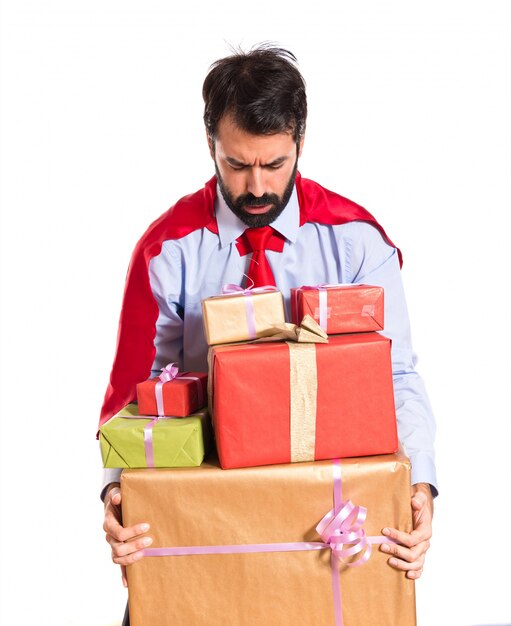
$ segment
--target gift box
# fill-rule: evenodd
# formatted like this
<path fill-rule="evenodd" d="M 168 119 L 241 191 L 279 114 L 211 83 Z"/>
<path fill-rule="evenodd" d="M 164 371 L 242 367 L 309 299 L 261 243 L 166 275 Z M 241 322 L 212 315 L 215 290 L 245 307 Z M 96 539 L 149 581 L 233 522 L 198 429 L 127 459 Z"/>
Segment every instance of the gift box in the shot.
<path fill-rule="evenodd" d="M 282 294 L 276 288 L 268 287 L 261 287 L 208 298 L 202 301 L 203 321 L 207 344 L 214 345 L 256 339 L 267 336 L 272 330 L 275 325 L 284 323 L 285 318 Z"/>
<path fill-rule="evenodd" d="M 384 324 L 384 293 L 382 287 L 356 284 L 341 284 L 310 287 L 305 286 L 291 290 L 291 313 L 293 322 L 298 323 L 307 314 L 314 318 L 325 331 L 330 334 L 377 331 L 383 330 Z"/>
<path fill-rule="evenodd" d="M 320 344 L 284 342 L 217 346 L 210 349 L 210 406 L 220 462 L 224 469 L 247 466 L 392 453 L 398 449 L 398 445 L 389 339 L 376 332 L 329 336 L 328 343 Z"/>
<path fill-rule="evenodd" d="M 212 437 L 210 420 L 206 411 L 184 418 L 161 418 L 141 415 L 136 404 L 130 404 L 100 427 L 100 444 L 104 467 L 111 468 L 181 467 L 199 466 L 211 447 Z"/>
<path fill-rule="evenodd" d="M 199 468 L 168 470 L 126 470 L 121 477 L 123 519 L 126 526 L 148 521 L 153 544 L 145 552 L 146 556 L 127 568 L 131 626 L 269 626 L 339 626 L 412 626 L 416 625 L 414 582 L 388 565 L 388 556 L 379 550 L 382 527 L 394 527 L 410 533 L 411 527 L 409 462 L 401 455 L 342 460 L 340 481 L 338 465 L 330 461 L 249 468 L 225 471 L 209 460 Z M 315 527 L 334 506 L 342 514 L 349 499 L 356 506 L 367 507 L 367 517 L 362 527 L 354 530 L 360 548 L 364 540 L 374 543 L 369 557 L 364 550 L 343 560 L 331 555 L 329 532 L 319 534 Z M 363 561 L 359 567 L 347 566 L 353 559 Z"/>
<path fill-rule="evenodd" d="M 207 404 L 207 373 L 199 372 L 190 372 L 178 373 L 177 368 L 170 364 L 164 370 L 164 375 L 168 369 L 170 373 L 166 378 L 162 375 L 137 384 L 137 399 L 140 413 L 147 415 L 162 415 L 184 417 L 189 415 Z"/>

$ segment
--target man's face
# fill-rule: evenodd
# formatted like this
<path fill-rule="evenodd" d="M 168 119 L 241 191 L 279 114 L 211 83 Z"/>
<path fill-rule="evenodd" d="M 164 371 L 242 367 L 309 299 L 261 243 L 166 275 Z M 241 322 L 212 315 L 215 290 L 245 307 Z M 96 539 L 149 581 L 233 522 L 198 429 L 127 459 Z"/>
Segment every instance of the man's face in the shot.
<path fill-rule="evenodd" d="M 253 135 L 237 127 L 229 115 L 222 117 L 219 123 L 216 141 L 208 139 L 211 155 L 214 160 L 218 182 L 227 205 L 249 227 L 265 226 L 273 222 L 284 209 L 288 202 L 293 189 L 296 175 L 298 158 L 301 154 L 303 138 L 298 147 L 291 133 L 280 133 L 272 135 Z"/>

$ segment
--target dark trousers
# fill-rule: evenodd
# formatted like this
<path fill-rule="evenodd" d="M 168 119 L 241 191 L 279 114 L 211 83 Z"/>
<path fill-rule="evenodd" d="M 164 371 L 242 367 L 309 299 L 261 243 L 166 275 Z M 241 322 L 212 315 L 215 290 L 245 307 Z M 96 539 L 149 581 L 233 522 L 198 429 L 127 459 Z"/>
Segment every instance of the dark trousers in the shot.
<path fill-rule="evenodd" d="M 122 626 L 130 626 L 129 612 L 128 603 L 125 610 L 125 612 L 124 617 L 122 622 Z"/>

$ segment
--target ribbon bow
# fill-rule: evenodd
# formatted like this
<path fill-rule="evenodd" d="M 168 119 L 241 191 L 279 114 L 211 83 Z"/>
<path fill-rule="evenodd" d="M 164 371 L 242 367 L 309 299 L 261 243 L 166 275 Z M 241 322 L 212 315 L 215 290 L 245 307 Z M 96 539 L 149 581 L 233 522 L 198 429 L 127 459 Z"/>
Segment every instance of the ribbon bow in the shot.
<path fill-rule="evenodd" d="M 222 287 L 221 295 L 250 295 L 254 294 L 261 293 L 273 292 L 278 291 L 277 287 L 272 285 L 266 285 L 258 287 L 254 287 L 252 286 L 244 289 L 236 284 L 228 283 Z"/>
<path fill-rule="evenodd" d="M 275 333 L 270 336 L 257 340 L 262 342 L 267 341 L 290 341 L 298 343 L 328 343 L 328 335 L 321 327 L 309 314 L 304 316 L 300 325 L 290 323 L 278 324 L 273 327 Z"/>
<path fill-rule="evenodd" d="M 336 514 L 334 509 L 328 512 L 315 528 L 325 543 L 329 545 L 334 556 L 348 566 L 359 566 L 367 562 L 371 554 L 372 546 L 367 537 L 365 531 L 362 527 L 367 515 L 367 509 L 362 506 L 356 506 L 350 500 L 343 502 L 340 509 Z M 356 560 L 347 562 L 344 560 L 354 555 L 359 555 Z"/>
<path fill-rule="evenodd" d="M 202 406 L 204 398 L 203 397 L 203 392 L 202 383 L 199 377 L 186 375 L 187 372 L 179 374 L 179 367 L 173 362 L 160 369 L 163 372 L 159 375 L 159 379 L 155 386 L 155 394 L 158 416 L 162 418 L 165 414 L 164 410 L 163 393 L 162 388 L 165 383 L 176 379 L 185 380 L 194 380 L 196 383 L 198 402 L 199 406 Z"/>
<path fill-rule="evenodd" d="M 177 378 L 179 371 L 178 366 L 174 363 L 170 363 L 162 369 L 161 367 L 162 374 L 159 375 L 159 378 L 162 383 L 168 382 Z"/>

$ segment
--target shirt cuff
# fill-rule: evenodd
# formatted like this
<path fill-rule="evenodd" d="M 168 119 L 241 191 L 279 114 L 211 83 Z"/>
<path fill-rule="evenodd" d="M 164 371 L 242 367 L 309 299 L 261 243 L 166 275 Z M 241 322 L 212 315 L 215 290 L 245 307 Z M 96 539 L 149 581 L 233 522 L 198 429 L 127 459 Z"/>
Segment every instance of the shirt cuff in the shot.
<path fill-rule="evenodd" d="M 112 483 L 119 483 L 121 474 L 123 469 L 113 468 L 105 468 L 103 471 L 103 476 L 102 487 L 100 495 L 101 500 L 104 501 L 104 499 L 107 487 Z"/>
<path fill-rule="evenodd" d="M 433 497 L 435 498 L 439 493 L 438 488 L 435 465 L 434 462 L 430 456 L 422 452 L 420 452 L 410 456 L 411 468 L 411 484 L 413 485 L 419 483 L 428 483 L 431 487 Z"/>

